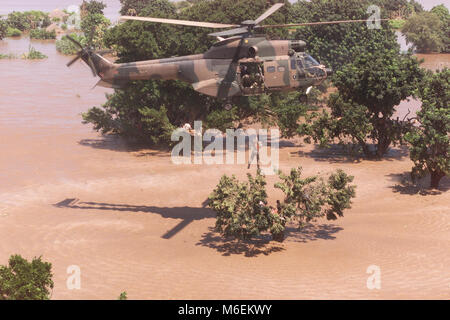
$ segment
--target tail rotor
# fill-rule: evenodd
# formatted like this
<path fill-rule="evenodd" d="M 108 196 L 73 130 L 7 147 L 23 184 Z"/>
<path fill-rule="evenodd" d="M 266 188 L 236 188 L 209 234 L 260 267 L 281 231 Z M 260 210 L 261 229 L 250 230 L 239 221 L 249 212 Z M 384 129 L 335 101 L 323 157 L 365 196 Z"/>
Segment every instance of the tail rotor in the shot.
<path fill-rule="evenodd" d="M 83 47 L 80 42 L 79 42 L 70 36 L 68 36 L 70 35 L 64 36 L 82 50 L 77 52 L 76 57 L 73 59 L 68 63 L 67 62 L 67 67 L 69 67 L 74 64 L 74 63 L 80 59 L 81 59 L 87 63 L 90 68 L 92 72 L 94 77 L 98 76 L 98 71 L 96 66 L 92 59 L 92 56 L 97 53 L 89 46 Z"/>

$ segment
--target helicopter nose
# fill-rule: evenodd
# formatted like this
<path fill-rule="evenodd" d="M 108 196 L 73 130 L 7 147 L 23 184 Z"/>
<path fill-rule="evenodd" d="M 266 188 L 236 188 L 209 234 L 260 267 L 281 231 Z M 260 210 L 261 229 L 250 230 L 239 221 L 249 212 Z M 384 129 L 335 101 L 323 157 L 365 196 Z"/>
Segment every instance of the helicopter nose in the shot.
<path fill-rule="evenodd" d="M 333 75 L 333 70 L 331 68 L 327 68 L 325 69 L 328 77 L 329 77 Z"/>

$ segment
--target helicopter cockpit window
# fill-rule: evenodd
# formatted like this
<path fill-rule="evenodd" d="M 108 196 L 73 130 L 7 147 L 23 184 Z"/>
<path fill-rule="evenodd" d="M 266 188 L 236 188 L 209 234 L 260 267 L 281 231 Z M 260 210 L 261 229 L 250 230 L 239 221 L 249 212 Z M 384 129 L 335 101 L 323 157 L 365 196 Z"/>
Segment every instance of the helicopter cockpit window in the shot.
<path fill-rule="evenodd" d="M 315 59 L 308 55 L 305 55 L 304 60 L 306 69 L 307 68 L 309 68 L 320 65 Z"/>
<path fill-rule="evenodd" d="M 297 60 L 297 64 L 300 69 L 301 69 L 305 68 L 303 66 L 303 64 L 301 60 Z"/>

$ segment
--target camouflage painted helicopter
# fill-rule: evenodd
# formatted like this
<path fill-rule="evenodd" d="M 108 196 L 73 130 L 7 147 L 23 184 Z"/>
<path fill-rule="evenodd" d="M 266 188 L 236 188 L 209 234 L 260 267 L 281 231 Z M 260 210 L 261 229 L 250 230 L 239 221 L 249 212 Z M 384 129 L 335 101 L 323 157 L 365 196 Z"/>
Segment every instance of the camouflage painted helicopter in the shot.
<path fill-rule="evenodd" d="M 363 22 L 367 20 L 355 20 L 274 25 L 260 25 L 260 23 L 281 8 L 285 4 L 279 3 L 274 5 L 267 11 L 255 20 L 247 20 L 238 25 L 132 16 L 123 16 L 120 20 L 132 20 L 221 29 L 230 28 L 234 29 L 209 34 L 219 40 L 206 53 L 194 55 L 155 60 L 116 64 L 108 61 L 89 47 L 83 48 L 76 40 L 67 37 L 82 49 L 73 60 L 66 65 L 70 66 L 80 58 L 91 68 L 93 75 L 101 78 L 97 85 L 106 87 L 123 88 L 129 81 L 154 79 L 161 80 L 180 80 L 191 84 L 195 90 L 203 94 L 231 101 L 231 97 L 238 96 L 258 95 L 267 92 L 301 90 L 308 94 L 311 88 L 320 84 L 332 74 L 332 70 L 319 63 L 304 51 L 306 43 L 300 40 L 269 40 L 264 36 L 253 35 L 253 31 L 258 31 L 268 28 L 273 28 L 357 22 Z M 306 95 L 302 94 L 301 98 L 306 100 Z"/>

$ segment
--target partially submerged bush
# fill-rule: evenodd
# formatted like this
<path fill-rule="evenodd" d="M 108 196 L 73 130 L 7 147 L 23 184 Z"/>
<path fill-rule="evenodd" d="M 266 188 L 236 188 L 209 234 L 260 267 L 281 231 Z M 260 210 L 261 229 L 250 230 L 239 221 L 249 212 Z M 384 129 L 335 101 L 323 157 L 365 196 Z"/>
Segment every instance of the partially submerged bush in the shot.
<path fill-rule="evenodd" d="M 22 33 L 19 29 L 11 27 L 8 27 L 6 33 L 6 37 L 17 37 L 22 35 Z"/>
<path fill-rule="evenodd" d="M 35 47 L 30 46 L 29 49 L 28 53 L 24 53 L 22 56 L 22 59 L 32 60 L 41 59 L 45 59 L 48 57 L 34 48 Z"/>
<path fill-rule="evenodd" d="M 7 37 L 7 32 L 8 26 L 7 22 L 1 19 L 0 20 L 0 40 L 2 40 L 6 35 Z"/>
<path fill-rule="evenodd" d="M 344 210 L 351 207 L 351 199 L 355 197 L 355 186 L 351 185 L 353 177 L 340 170 L 330 175 L 327 180 L 314 176 L 305 178 L 301 177 L 302 168 L 292 169 L 289 175 L 285 175 L 280 170 L 279 175 L 281 182 L 276 183 L 275 187 L 283 191 L 285 195 L 283 201 L 277 201 L 276 209 L 268 205 L 268 198 L 265 187 L 266 183 L 265 178 L 259 171 L 254 179 L 249 173 L 247 182 L 239 182 L 235 176 L 229 177 L 224 175 L 215 189 L 209 197 L 209 206 L 217 213 L 216 230 L 226 237 L 234 237 L 241 240 L 248 240 L 258 236 L 263 232 L 270 232 L 274 241 L 280 241 L 284 240 L 284 232 L 288 223 L 296 223 L 300 229 L 308 223 L 325 216 L 328 220 L 334 220 L 343 216 Z"/>
<path fill-rule="evenodd" d="M 30 31 L 30 38 L 33 39 L 47 40 L 50 39 L 56 39 L 56 34 L 55 30 L 50 31 L 46 31 L 46 29 L 34 29 Z"/>
<path fill-rule="evenodd" d="M 72 42 L 65 37 L 60 38 L 62 39 L 56 41 L 56 50 L 61 53 L 67 55 L 73 55 L 77 53 L 80 49 Z M 86 39 L 84 36 L 75 34 L 71 34 L 70 37 L 74 38 L 76 40 L 84 46 L 86 43 Z"/>

